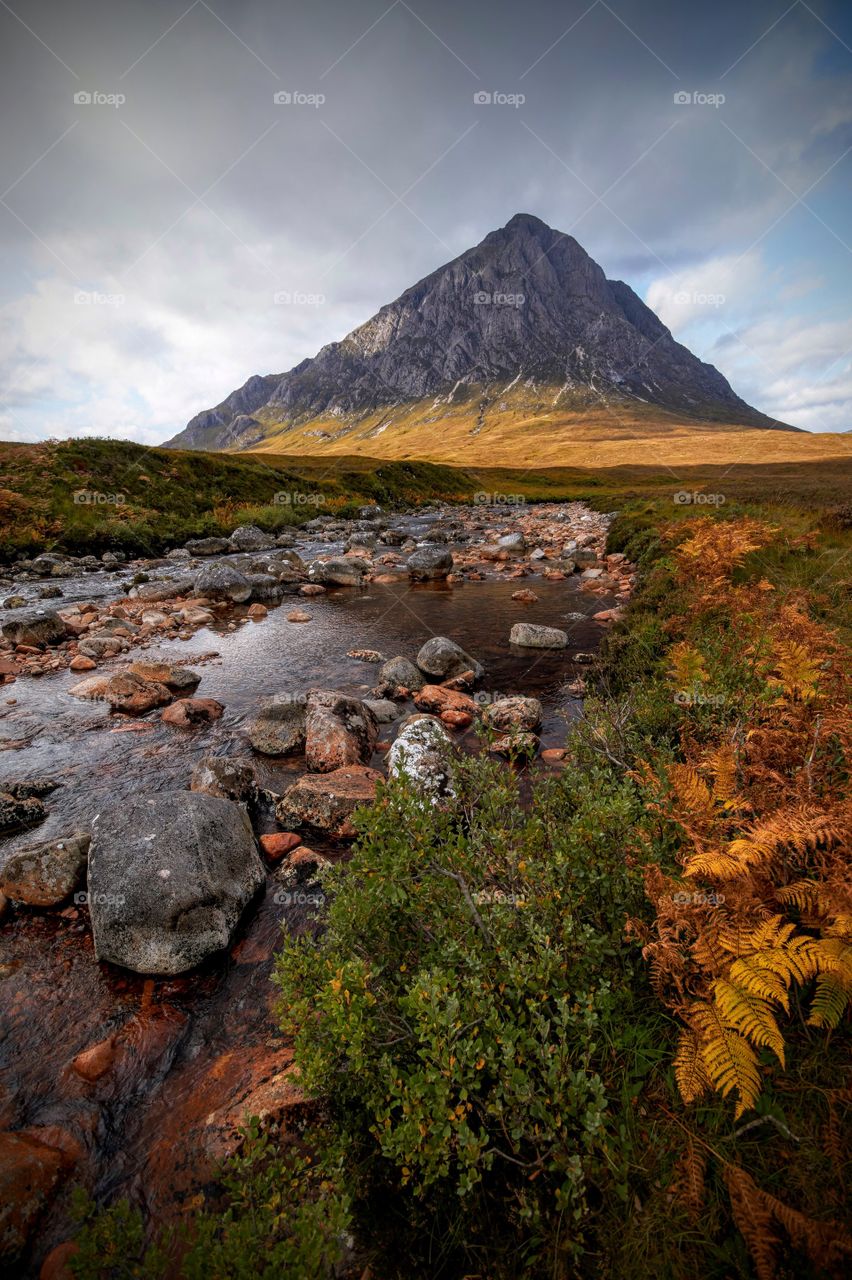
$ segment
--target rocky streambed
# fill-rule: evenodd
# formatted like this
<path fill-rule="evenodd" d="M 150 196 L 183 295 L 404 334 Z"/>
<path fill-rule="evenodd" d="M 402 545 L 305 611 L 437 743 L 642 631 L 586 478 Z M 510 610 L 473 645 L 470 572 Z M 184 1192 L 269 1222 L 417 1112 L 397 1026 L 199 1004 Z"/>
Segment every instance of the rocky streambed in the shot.
<path fill-rule="evenodd" d="M 608 519 L 578 504 L 454 508 L 387 517 L 369 508 L 354 522 L 322 518 L 275 541 L 255 528 L 178 549 L 160 561 L 88 563 L 61 556 L 9 567 L 12 606 L 0 613 L 4 640 L 0 649 L 0 975 L 0 1255 L 17 1275 L 60 1275 L 70 1235 L 69 1196 L 75 1184 L 106 1200 L 127 1194 L 159 1221 L 179 1215 L 235 1143 L 246 1112 L 294 1125 L 309 1108 L 273 1016 L 269 971 L 280 929 L 311 929 L 323 903 L 319 867 L 347 856 L 353 807 L 371 797 L 380 778 L 401 770 L 428 799 L 441 796 L 454 752 L 496 751 L 516 768 L 557 770 L 569 721 L 581 712 L 584 683 L 600 636 L 631 592 L 632 566 L 604 552 Z"/>

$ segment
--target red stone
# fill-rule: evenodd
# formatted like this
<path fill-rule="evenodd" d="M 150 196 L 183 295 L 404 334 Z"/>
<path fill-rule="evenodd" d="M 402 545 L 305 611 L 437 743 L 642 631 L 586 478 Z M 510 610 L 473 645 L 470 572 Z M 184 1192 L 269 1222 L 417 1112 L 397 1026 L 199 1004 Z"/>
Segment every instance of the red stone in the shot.
<path fill-rule="evenodd" d="M 266 856 L 275 862 L 303 843 L 299 835 L 289 832 L 282 832 L 261 836 L 259 842 Z"/>

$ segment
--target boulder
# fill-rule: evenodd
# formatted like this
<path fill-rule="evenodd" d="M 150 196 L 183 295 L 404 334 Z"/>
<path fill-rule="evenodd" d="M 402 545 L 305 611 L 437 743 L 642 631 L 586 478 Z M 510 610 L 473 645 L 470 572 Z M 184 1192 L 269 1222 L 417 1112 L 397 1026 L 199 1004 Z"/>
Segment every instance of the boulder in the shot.
<path fill-rule="evenodd" d="M 446 578 L 453 568 L 453 557 L 447 549 L 442 547 L 421 547 L 407 559 L 406 569 L 413 580 L 418 581 L 436 580 Z"/>
<path fill-rule="evenodd" d="M 195 689 L 201 681 L 201 675 L 191 669 L 164 662 L 154 662 L 136 661 L 130 664 L 130 672 L 146 681 L 161 684 L 176 692 L 187 692 Z"/>
<path fill-rule="evenodd" d="M 162 721 L 174 727 L 185 728 L 192 728 L 209 723 L 221 717 L 224 708 L 222 703 L 214 699 L 204 698 L 184 698 L 174 702 L 163 711 L 161 717 Z"/>
<path fill-rule="evenodd" d="M 308 694 L 306 706 L 306 764 L 310 771 L 327 773 L 351 764 L 366 764 L 371 758 L 378 736 L 378 723 L 373 714 L 361 700 L 335 691 L 313 690 Z"/>
<path fill-rule="evenodd" d="M 62 839 L 49 841 L 21 850 L 11 856 L 0 871 L 0 890 L 6 897 L 29 905 L 46 907 L 58 905 L 68 897 L 84 878 L 90 837 L 87 832 L 77 831 Z"/>
<path fill-rule="evenodd" d="M 306 698 L 304 694 L 281 693 L 267 700 L 248 727 L 248 735 L 252 746 L 256 751 L 269 755 L 287 755 L 304 749 L 305 738 Z"/>
<path fill-rule="evenodd" d="M 224 553 L 231 549 L 231 545 L 227 539 L 222 537 L 209 537 L 189 540 L 185 545 L 185 549 L 193 556 L 210 556 Z"/>
<path fill-rule="evenodd" d="M 311 564 L 309 573 L 312 580 L 321 584 L 351 586 L 359 586 L 370 565 L 364 560 L 356 557 L 337 557 L 324 562 L 315 561 Z"/>
<path fill-rule="evenodd" d="M 228 945 L 241 915 L 266 878 L 246 811 L 237 803 L 196 792 L 186 791 L 136 795 L 114 803 L 95 817 L 89 856 L 89 903 L 96 957 L 140 973 L 168 975 L 185 972 Z"/>
<path fill-rule="evenodd" d="M 204 566 L 195 577 L 193 588 L 195 595 L 213 600 L 222 600 L 237 603 L 243 603 L 251 597 L 252 587 L 247 577 L 232 566 L 220 563 Z"/>
<path fill-rule="evenodd" d="M 407 658 L 403 656 L 398 656 L 387 660 L 380 669 L 378 687 L 390 691 L 400 687 L 413 691 L 421 689 L 426 682 L 418 667 Z"/>
<path fill-rule="evenodd" d="M 5 835 L 39 824 L 46 816 L 46 809 L 41 800 L 35 797 L 18 797 L 7 792 L 0 792 L 0 835 Z"/>
<path fill-rule="evenodd" d="M 526 549 L 526 541 L 523 534 L 519 532 L 504 535 L 498 538 L 497 545 L 501 550 L 505 550 L 511 555 L 523 555 Z"/>
<path fill-rule="evenodd" d="M 364 706 L 370 710 L 379 725 L 392 723 L 400 717 L 400 710 L 395 702 L 387 698 L 371 699 L 364 699 Z"/>
<path fill-rule="evenodd" d="M 93 660 L 100 660 L 107 657 L 112 657 L 122 652 L 123 646 L 121 638 L 109 635 L 107 636 L 87 636 L 80 640 L 78 646 L 78 652 L 83 656 Z"/>
<path fill-rule="evenodd" d="M 510 634 L 510 643 L 520 647 L 535 648 L 559 649 L 567 647 L 568 637 L 565 631 L 556 628 L 530 623 L 520 622 L 513 625 Z"/>
<path fill-rule="evenodd" d="M 230 536 L 231 547 L 239 551 L 247 552 L 268 550 L 276 545 L 275 538 L 265 533 L 256 526 L 252 525 L 238 527 Z"/>
<path fill-rule="evenodd" d="M 249 758 L 208 756 L 203 758 L 194 768 L 190 783 L 190 789 L 195 792 L 200 792 L 220 798 L 248 804 L 253 804 L 258 799 L 258 788 L 252 762 Z"/>
<path fill-rule="evenodd" d="M 279 822 L 286 827 L 305 825 L 338 838 L 351 838 L 356 834 L 350 817 L 358 806 L 371 803 L 375 797 L 376 784 L 383 779 L 380 773 L 363 765 L 351 765 L 323 774 L 309 774 L 298 780 L 283 796 L 276 806 L 276 815 Z"/>
<path fill-rule="evenodd" d="M 536 698 L 518 695 L 501 698 L 483 708 L 481 713 L 483 721 L 488 727 L 500 733 L 527 732 L 534 732 L 540 727 L 542 719 L 542 705 Z"/>
<path fill-rule="evenodd" d="M 98 700 L 106 701 L 113 710 L 129 714 L 143 714 L 155 708 L 168 704 L 172 698 L 170 691 L 162 684 L 145 680 L 129 671 L 110 677 L 101 695 L 92 695 Z M 77 692 L 80 686 L 76 685 L 69 691 L 76 696 L 84 696 Z M 97 677 L 80 683 L 86 685 Z"/>
<path fill-rule="evenodd" d="M 472 721 L 473 713 L 477 710 L 477 705 L 473 698 L 462 692 L 438 685 L 426 685 L 414 695 L 414 702 L 419 710 L 440 716 L 449 711 L 469 713 Z"/>
<path fill-rule="evenodd" d="M 66 624 L 56 611 L 48 609 L 37 609 L 22 613 L 5 621 L 2 626 L 3 637 L 14 645 L 22 644 L 34 646 L 59 644 L 66 636 Z"/>
<path fill-rule="evenodd" d="M 0 1133 L 0 1258 L 11 1261 L 19 1257 L 27 1245 L 41 1215 L 53 1198 L 59 1185 L 69 1170 L 72 1161 L 67 1154 L 38 1140 L 37 1130 Z"/>
<path fill-rule="evenodd" d="M 250 588 L 251 599 L 257 601 L 278 601 L 284 593 L 284 587 L 278 577 L 271 574 L 253 572 L 245 575 Z"/>
<path fill-rule="evenodd" d="M 137 599 L 152 602 L 160 602 L 178 598 L 192 593 L 194 584 L 193 578 L 187 576 L 164 581 L 147 583 L 134 588 L 130 594 Z"/>
<path fill-rule="evenodd" d="M 423 715 L 405 724 L 390 748 L 388 756 L 389 777 L 397 777 L 403 774 L 410 780 L 414 788 L 432 804 L 443 797 L 453 795 L 451 773 L 454 750 L 451 740 L 439 721 L 428 715 Z"/>
<path fill-rule="evenodd" d="M 460 675 L 466 671 L 473 671 L 475 678 L 481 678 L 484 668 L 457 644 L 447 637 L 438 636 L 430 639 L 422 647 L 417 656 L 416 663 L 422 672 L 438 680 L 443 680 Z"/>

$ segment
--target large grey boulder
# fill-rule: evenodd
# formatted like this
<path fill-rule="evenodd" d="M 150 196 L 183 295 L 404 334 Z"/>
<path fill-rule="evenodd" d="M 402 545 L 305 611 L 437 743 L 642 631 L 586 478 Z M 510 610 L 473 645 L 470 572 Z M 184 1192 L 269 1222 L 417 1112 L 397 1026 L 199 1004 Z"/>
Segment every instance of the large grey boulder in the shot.
<path fill-rule="evenodd" d="M 334 558 L 324 562 L 315 561 L 310 565 L 309 574 L 312 581 L 327 585 L 356 586 L 361 584 L 364 573 L 368 570 L 369 566 L 365 560 L 352 556 Z"/>
<path fill-rule="evenodd" d="M 507 552 L 511 555 L 523 555 L 526 548 L 526 541 L 524 535 L 519 532 L 506 534 L 498 538 L 497 543 L 498 548 Z"/>
<path fill-rule="evenodd" d="M 417 656 L 416 663 L 420 670 L 435 680 L 443 680 L 455 677 L 467 671 L 473 671 L 475 678 L 481 678 L 484 669 L 481 664 L 448 637 L 437 636 L 432 638 L 423 645 Z"/>
<path fill-rule="evenodd" d="M 560 629 L 531 623 L 520 622 L 513 625 L 510 634 L 510 643 L 520 647 L 556 649 L 566 648 L 568 641 L 568 637 L 566 632 Z"/>
<path fill-rule="evenodd" d="M 204 566 L 195 577 L 194 584 L 195 595 L 215 600 L 223 600 L 239 603 L 245 602 L 251 596 L 252 586 L 247 577 L 232 566 L 220 563 Z"/>
<path fill-rule="evenodd" d="M 435 803 L 443 797 L 452 796 L 451 770 L 455 752 L 452 742 L 440 722 L 431 716 L 424 715 L 417 717 L 403 726 L 388 753 L 388 773 L 391 778 L 403 775 L 410 780 L 412 787 L 430 803 Z"/>
<path fill-rule="evenodd" d="M 0 892 L 6 897 L 29 905 L 47 907 L 61 904 L 84 879 L 90 837 L 89 833 L 77 831 L 66 837 L 45 842 L 20 850 L 9 858 L 0 872 Z"/>
<path fill-rule="evenodd" d="M 35 646 L 56 644 L 64 640 L 66 633 L 66 624 L 55 610 L 47 609 L 37 609 L 19 614 L 3 623 L 2 630 L 3 637 L 14 645 L 23 644 Z"/>
<path fill-rule="evenodd" d="M 325 773 L 354 764 L 367 764 L 374 751 L 378 735 L 378 723 L 372 711 L 359 699 L 336 691 L 324 690 L 312 690 L 307 696 L 305 757 L 308 770 Z"/>
<path fill-rule="evenodd" d="M 232 548 L 230 542 L 225 537 L 208 537 L 197 539 L 191 539 L 185 544 L 185 548 L 192 556 L 207 556 L 225 553 Z"/>
<path fill-rule="evenodd" d="M 306 698 L 304 694 L 281 693 L 265 701 L 255 717 L 248 726 L 248 735 L 252 746 L 256 751 L 269 755 L 286 755 L 303 750 L 305 743 L 306 721 Z"/>
<path fill-rule="evenodd" d="M 238 527 L 230 536 L 230 542 L 232 547 L 240 551 L 258 551 L 270 549 L 275 545 L 275 538 L 265 533 L 256 526 L 252 525 Z"/>
<path fill-rule="evenodd" d="M 415 692 L 423 688 L 426 682 L 425 678 L 414 663 L 404 656 L 397 656 L 386 661 L 381 668 L 377 687 L 381 690 L 391 692 L 400 687 Z"/>
<path fill-rule="evenodd" d="M 409 558 L 406 564 L 406 568 L 411 578 L 417 581 L 435 580 L 445 578 L 453 570 L 453 556 L 446 548 L 434 546 L 421 548 L 415 551 Z"/>
<path fill-rule="evenodd" d="M 266 878 L 248 817 L 241 805 L 205 794 L 185 791 L 136 796 L 116 802 L 95 817 L 88 861 L 88 895 L 96 957 L 140 973 L 168 975 L 185 972 L 228 945 L 242 913 Z"/>

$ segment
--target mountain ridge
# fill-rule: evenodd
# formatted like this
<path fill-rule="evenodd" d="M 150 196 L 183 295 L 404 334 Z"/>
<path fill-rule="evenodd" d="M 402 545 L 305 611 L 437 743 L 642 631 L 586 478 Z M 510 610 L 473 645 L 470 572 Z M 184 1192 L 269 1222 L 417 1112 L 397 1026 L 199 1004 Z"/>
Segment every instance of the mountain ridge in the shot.
<path fill-rule="evenodd" d="M 338 423 L 342 435 L 367 414 L 461 393 L 488 403 L 521 381 L 533 413 L 544 388 L 559 388 L 557 400 L 580 407 L 596 399 L 628 405 L 650 405 L 701 424 L 716 422 L 750 428 L 796 430 L 759 412 L 737 396 L 723 375 L 675 340 L 666 326 L 625 281 L 611 280 L 573 237 L 556 231 L 531 214 L 516 214 L 505 226 L 489 233 L 480 243 L 423 277 L 340 341 L 331 343 L 284 374 L 254 375 L 218 405 L 195 416 L 165 447 L 231 449 L 258 447 L 295 429 L 308 430 L 312 421 Z"/>

